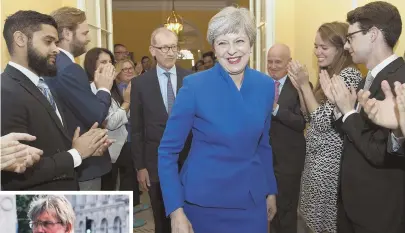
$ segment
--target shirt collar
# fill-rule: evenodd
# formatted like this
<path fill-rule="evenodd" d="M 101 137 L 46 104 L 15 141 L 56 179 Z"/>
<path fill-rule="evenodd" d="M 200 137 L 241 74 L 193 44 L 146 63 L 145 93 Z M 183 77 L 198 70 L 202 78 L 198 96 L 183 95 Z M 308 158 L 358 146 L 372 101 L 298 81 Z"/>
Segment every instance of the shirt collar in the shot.
<path fill-rule="evenodd" d="M 284 76 L 284 77 L 279 80 L 274 80 L 273 78 L 274 82 L 278 81 L 280 84 L 280 86 L 283 86 L 284 85 L 287 78 L 287 75 Z"/>
<path fill-rule="evenodd" d="M 32 81 L 35 85 L 35 86 L 39 86 L 38 85 L 40 78 L 40 77 L 28 69 L 14 62 L 10 61 L 9 60 L 8 64 L 13 67 L 17 69 L 21 72 Z"/>
<path fill-rule="evenodd" d="M 157 71 L 158 77 L 162 77 L 160 76 L 164 75 L 164 73 L 168 72 L 172 75 L 170 76 L 175 75 L 177 75 L 176 67 L 175 65 L 168 71 L 165 70 L 158 65 L 155 67 L 157 67 Z"/>
<path fill-rule="evenodd" d="M 74 57 L 71 53 L 61 48 L 59 48 L 59 50 L 69 57 L 72 61 L 73 62 L 75 62 Z"/>
<path fill-rule="evenodd" d="M 371 70 L 371 73 L 374 78 L 377 77 L 378 73 L 391 63 L 399 57 L 395 54 L 393 54 L 384 60 L 376 66 Z"/>

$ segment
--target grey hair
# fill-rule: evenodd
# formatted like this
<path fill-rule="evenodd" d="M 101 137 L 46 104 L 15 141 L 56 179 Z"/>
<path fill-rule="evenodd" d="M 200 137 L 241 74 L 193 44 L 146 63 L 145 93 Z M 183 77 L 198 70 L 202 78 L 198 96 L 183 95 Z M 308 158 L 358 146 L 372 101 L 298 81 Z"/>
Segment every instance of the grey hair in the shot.
<path fill-rule="evenodd" d="M 64 196 L 48 195 L 46 196 L 40 196 L 34 199 L 30 204 L 28 213 L 28 217 L 30 221 L 34 221 L 44 212 L 53 211 L 56 215 L 60 222 L 61 221 L 64 226 L 70 224 L 74 227 L 75 215 L 71 204 Z"/>
<path fill-rule="evenodd" d="M 212 45 L 214 44 L 215 40 L 218 36 L 224 35 L 230 33 L 234 33 L 245 32 L 248 37 L 250 42 L 250 46 L 254 46 L 253 45 L 256 39 L 256 29 L 255 18 L 248 9 L 244 8 L 237 8 L 233 6 L 229 6 L 224 8 L 218 13 L 214 16 L 213 16 L 209 22 L 207 34 L 207 41 Z"/>

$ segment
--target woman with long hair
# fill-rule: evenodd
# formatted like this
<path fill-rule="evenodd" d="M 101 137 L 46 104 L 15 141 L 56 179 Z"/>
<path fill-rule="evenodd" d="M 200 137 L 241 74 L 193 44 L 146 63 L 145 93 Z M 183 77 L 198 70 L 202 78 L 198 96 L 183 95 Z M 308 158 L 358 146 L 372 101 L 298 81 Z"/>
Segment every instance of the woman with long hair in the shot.
<path fill-rule="evenodd" d="M 333 120 L 340 114 L 335 105 L 326 98 L 319 83 L 319 79 L 313 91 L 310 86 L 308 73 L 305 67 L 296 61 L 291 61 L 289 68 L 289 76 L 292 82 L 298 91 L 301 103 L 301 108 L 309 124 L 306 137 L 306 157 L 304 169 L 302 176 L 300 207 L 300 211 L 308 227 L 314 232 L 337 232 L 337 206 L 339 177 L 343 138 L 333 127 Z M 356 88 L 361 80 L 361 74 L 357 69 L 351 58 L 350 54 L 344 50 L 344 46 L 348 29 L 348 24 L 339 22 L 321 24 L 316 34 L 314 46 L 314 53 L 316 57 L 320 71 L 320 75 L 330 76 L 339 75 L 344 81 L 348 88 Z"/>

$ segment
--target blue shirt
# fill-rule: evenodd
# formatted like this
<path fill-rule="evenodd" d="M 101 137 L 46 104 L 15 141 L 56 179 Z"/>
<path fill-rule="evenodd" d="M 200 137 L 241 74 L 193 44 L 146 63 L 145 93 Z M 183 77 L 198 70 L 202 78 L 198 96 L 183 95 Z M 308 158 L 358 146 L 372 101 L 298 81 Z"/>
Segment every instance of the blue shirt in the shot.
<path fill-rule="evenodd" d="M 287 75 L 285 76 L 279 80 L 278 81 L 280 84 L 279 89 L 279 93 L 278 93 L 280 96 L 283 87 L 287 78 Z M 276 116 L 279 109 L 279 108 L 278 104 L 275 110 L 274 110 L 272 114 L 275 116 Z M 277 80 L 272 79 L 274 80 L 274 84 Z"/>
<path fill-rule="evenodd" d="M 167 71 L 163 69 L 158 65 L 156 66 L 157 70 L 157 75 L 161 92 L 165 107 L 166 107 L 166 111 L 168 109 L 167 90 L 168 79 L 166 75 L 163 73 L 169 72 L 170 74 L 171 81 L 174 94 L 175 98 L 176 97 L 177 87 L 177 77 L 176 66 L 174 66 L 168 71 Z"/>
<path fill-rule="evenodd" d="M 127 142 L 131 142 L 131 130 L 130 119 L 128 119 L 128 123 L 126 124 L 126 128 L 128 133 L 127 140 Z M 126 88 L 127 88 L 128 84 L 127 84 L 123 82 L 117 85 L 117 86 L 121 93 L 123 93 Z"/>

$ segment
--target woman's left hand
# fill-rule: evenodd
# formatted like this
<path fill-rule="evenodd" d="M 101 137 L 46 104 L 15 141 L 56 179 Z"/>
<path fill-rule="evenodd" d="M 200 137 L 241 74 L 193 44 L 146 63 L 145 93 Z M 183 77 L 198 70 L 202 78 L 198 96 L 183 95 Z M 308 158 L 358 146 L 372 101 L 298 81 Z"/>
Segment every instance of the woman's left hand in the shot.
<path fill-rule="evenodd" d="M 276 200 L 276 196 L 274 195 L 269 195 L 268 197 L 267 195 L 266 201 L 267 205 L 267 209 L 268 221 L 272 221 L 277 211 Z"/>

